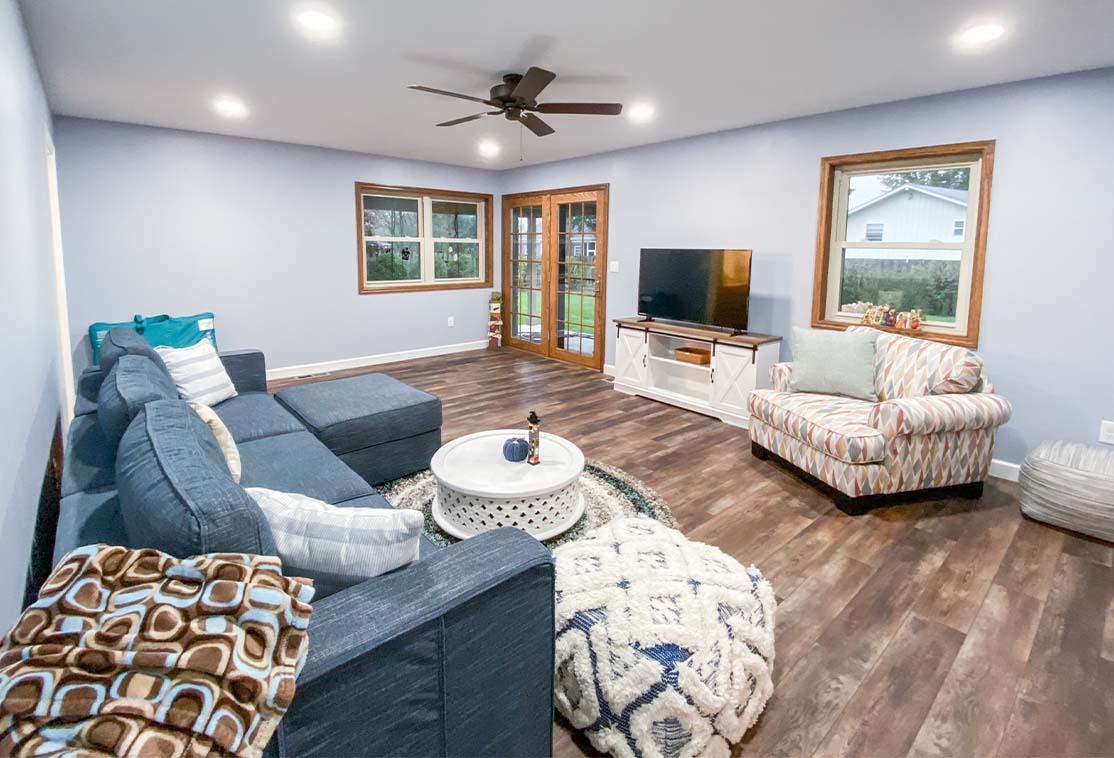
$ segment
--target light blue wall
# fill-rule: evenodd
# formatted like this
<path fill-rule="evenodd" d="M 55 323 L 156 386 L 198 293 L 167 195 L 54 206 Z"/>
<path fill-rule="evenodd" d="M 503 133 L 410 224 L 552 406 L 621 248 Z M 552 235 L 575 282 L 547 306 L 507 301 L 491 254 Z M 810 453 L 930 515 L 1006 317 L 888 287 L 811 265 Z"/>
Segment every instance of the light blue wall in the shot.
<path fill-rule="evenodd" d="M 91 120 L 58 118 L 55 122 L 71 333 L 77 371 L 88 362 L 85 332 L 90 322 L 128 320 L 135 314 L 215 312 L 220 346 L 230 348 L 255 347 L 265 350 L 269 367 L 282 367 L 475 341 L 486 339 L 488 289 L 357 295 L 354 181 L 497 193 L 497 175 L 493 172 L 310 147 Z M 455 316 L 456 327 L 446 327 L 448 316 Z"/>
<path fill-rule="evenodd" d="M 12 0 L 0 1 L 0 262 L 0 280 L 4 285 L 0 303 L 0 321 L 4 326 L 4 365 L 0 372 L 0 396 L 3 400 L 3 418 L 0 424 L 0 629 L 6 629 L 15 619 L 20 609 L 39 497 L 60 402 L 57 367 L 58 339 L 46 166 L 50 124 L 50 116 L 17 7 Z"/>
<path fill-rule="evenodd" d="M 636 309 L 637 264 L 640 247 L 753 247 L 751 329 L 787 336 L 792 325 L 807 325 L 810 319 L 820 158 L 830 155 L 973 140 L 997 139 L 979 350 L 999 391 L 1014 403 L 1014 420 L 999 434 L 995 457 L 1016 463 L 1042 439 L 1059 438 L 1095 443 L 1101 418 L 1114 419 L 1114 334 L 1109 291 L 1114 284 L 1114 257 L 1111 240 L 1111 178 L 1114 165 L 1114 70 L 1107 69 L 817 116 L 505 172 L 500 176 L 503 193 L 610 182 L 609 260 L 620 262 L 620 272 L 608 275 L 607 318 L 632 315 Z M 614 332 L 608 330 L 607 363 L 614 359 Z"/>
<path fill-rule="evenodd" d="M 487 290 L 356 296 L 352 183 L 357 180 L 505 193 L 601 182 L 611 183 L 609 257 L 621 265 L 608 279 L 608 318 L 630 315 L 635 309 L 638 251 L 642 246 L 749 247 L 755 249 L 751 327 L 787 335 L 792 325 L 808 325 L 812 290 L 819 160 L 827 155 L 980 139 L 997 139 L 980 350 L 1000 391 L 1015 403 L 1015 420 L 1000 433 L 996 457 L 1016 463 L 1043 438 L 1095 441 L 1100 418 L 1114 418 L 1114 365 L 1106 303 L 1114 268 L 1108 237 L 1110 167 L 1114 161 L 1114 70 L 1103 70 L 822 115 L 550 164 L 497 173 L 338 151 L 68 118 L 56 120 L 72 336 L 77 346 L 89 321 L 127 318 L 134 313 L 216 311 L 222 343 L 230 347 L 256 346 L 266 350 L 272 367 L 300 364 L 484 339 Z M 608 331 L 607 362 L 613 361 L 613 332 Z M 446 328 L 448 315 L 456 316 L 457 328 Z"/>

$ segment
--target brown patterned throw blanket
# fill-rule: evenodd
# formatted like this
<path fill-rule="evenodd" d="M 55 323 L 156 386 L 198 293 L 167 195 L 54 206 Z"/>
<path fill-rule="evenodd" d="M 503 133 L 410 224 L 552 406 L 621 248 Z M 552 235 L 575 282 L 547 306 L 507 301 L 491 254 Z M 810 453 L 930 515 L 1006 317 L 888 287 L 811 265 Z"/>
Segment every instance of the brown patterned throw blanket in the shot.
<path fill-rule="evenodd" d="M 257 756 L 266 745 L 294 696 L 296 677 L 306 657 L 313 588 L 307 581 L 283 577 L 278 558 L 236 554 L 213 554 L 180 560 L 154 550 L 93 545 L 76 549 L 63 558 L 40 591 L 39 600 L 27 609 L 0 644 L 0 756 Z"/>

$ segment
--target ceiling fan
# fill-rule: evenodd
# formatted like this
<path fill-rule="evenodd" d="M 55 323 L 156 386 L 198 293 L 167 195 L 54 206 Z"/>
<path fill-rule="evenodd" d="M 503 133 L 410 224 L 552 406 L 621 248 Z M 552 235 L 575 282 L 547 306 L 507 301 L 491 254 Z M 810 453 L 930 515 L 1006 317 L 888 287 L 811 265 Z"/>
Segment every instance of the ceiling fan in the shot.
<path fill-rule="evenodd" d="M 486 115 L 503 115 L 507 120 L 520 122 L 537 136 L 544 136 L 554 133 L 554 129 L 536 115 L 536 113 L 602 115 L 620 115 L 623 105 L 615 103 L 538 103 L 537 98 L 541 91 L 557 77 L 554 73 L 537 67 L 530 67 L 525 75 L 507 74 L 502 77 L 503 81 L 490 89 L 490 97 L 486 99 L 420 85 L 409 85 L 410 89 L 482 103 L 497 109 L 436 124 L 440 127 L 452 126 L 481 118 Z"/>

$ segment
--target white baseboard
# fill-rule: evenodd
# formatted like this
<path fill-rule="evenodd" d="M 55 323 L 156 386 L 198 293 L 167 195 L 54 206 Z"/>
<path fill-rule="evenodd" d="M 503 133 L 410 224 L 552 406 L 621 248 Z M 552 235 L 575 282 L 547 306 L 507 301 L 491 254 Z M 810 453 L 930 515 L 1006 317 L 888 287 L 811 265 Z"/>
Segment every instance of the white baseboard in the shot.
<path fill-rule="evenodd" d="M 487 339 L 475 341 L 373 355 L 268 369 L 265 374 L 268 380 L 282 379 L 327 373 L 382 364 L 483 349 L 487 347 Z"/>
<path fill-rule="evenodd" d="M 604 375 L 614 377 L 615 375 L 615 364 L 607 364 L 605 363 L 602 368 L 602 372 Z"/>
<path fill-rule="evenodd" d="M 1020 465 L 998 459 L 992 459 L 988 475 L 998 478 L 1014 482 L 1019 480 Z"/>

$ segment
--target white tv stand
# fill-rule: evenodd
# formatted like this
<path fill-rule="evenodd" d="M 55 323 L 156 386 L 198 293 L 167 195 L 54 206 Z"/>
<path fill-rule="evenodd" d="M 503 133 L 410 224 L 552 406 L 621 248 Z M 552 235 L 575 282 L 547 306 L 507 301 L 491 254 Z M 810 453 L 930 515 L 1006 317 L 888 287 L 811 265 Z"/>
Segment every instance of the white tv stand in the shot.
<path fill-rule="evenodd" d="M 638 395 L 718 418 L 729 424 L 745 428 L 749 426 L 748 396 L 751 390 L 769 386 L 770 367 L 779 360 L 781 337 L 754 333 L 732 334 L 728 331 L 633 318 L 615 319 L 617 331 L 614 389 L 625 394 Z M 675 360 L 673 350 L 683 346 L 703 347 L 712 351 L 710 365 L 698 365 Z"/>

